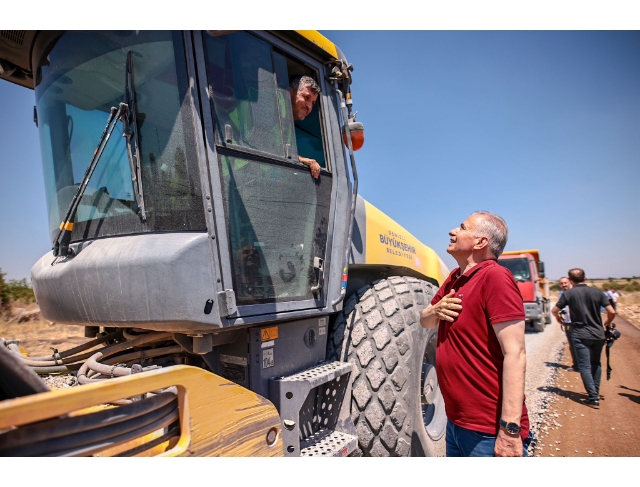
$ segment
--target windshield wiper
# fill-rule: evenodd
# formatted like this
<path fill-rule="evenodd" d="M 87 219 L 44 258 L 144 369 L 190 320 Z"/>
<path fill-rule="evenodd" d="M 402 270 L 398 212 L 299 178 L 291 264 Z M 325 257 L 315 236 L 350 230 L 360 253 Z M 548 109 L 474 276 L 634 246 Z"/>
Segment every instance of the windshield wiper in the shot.
<path fill-rule="evenodd" d="M 125 85 L 124 102 L 128 109 L 122 115 L 121 119 L 124 126 L 123 135 L 126 139 L 127 151 L 134 190 L 134 194 L 140 213 L 140 218 L 146 222 L 146 217 L 142 185 L 141 162 L 139 147 L 139 138 L 137 120 L 137 101 L 134 83 L 133 62 L 133 55 L 132 51 L 128 51 L 127 55 Z M 135 145 L 132 151 L 132 138 Z"/>
<path fill-rule="evenodd" d="M 128 51 L 127 55 L 124 97 L 125 101 L 120 103 L 118 108 L 112 107 L 107 123 L 91 160 L 86 170 L 83 178 L 71 202 L 54 240 L 53 255 L 64 257 L 75 254 L 69 246 L 75 217 L 79 203 L 95 170 L 118 120 L 123 123 L 123 135 L 126 139 L 127 151 L 134 189 L 134 195 L 139 211 L 140 218 L 146 222 L 146 217 L 141 180 L 141 173 L 139 149 L 139 138 L 137 126 L 136 96 L 133 81 L 133 65 L 132 52 Z M 132 149 L 132 137 L 136 148 Z M 55 264 L 56 258 L 51 265 Z"/>
<path fill-rule="evenodd" d="M 73 223 L 80 200 L 85 191 L 91 177 L 96 167 L 114 129 L 118 120 L 127 108 L 125 104 L 121 103 L 118 109 L 114 107 L 111 108 L 107 124 L 102 134 L 98 145 L 86 170 L 83 178 L 70 204 L 64 217 L 54 240 L 53 255 L 65 257 L 73 254 L 73 250 L 69 248 L 69 244 L 74 224 Z M 56 261 L 54 259 L 52 266 Z"/>

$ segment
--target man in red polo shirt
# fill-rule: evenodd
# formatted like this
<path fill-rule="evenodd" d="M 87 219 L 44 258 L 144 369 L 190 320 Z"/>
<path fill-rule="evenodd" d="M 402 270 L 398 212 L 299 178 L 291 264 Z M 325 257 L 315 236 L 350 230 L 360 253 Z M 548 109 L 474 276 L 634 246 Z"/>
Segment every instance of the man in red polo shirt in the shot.
<path fill-rule="evenodd" d="M 448 420 L 446 435 L 446 456 L 526 456 L 526 449 L 530 441 L 528 416 L 524 400 L 524 392 L 526 361 L 524 336 L 525 320 L 523 301 L 512 274 L 496 262 L 507 242 L 508 228 L 502 217 L 488 212 L 475 212 L 457 228 L 448 232 L 451 237 L 447 252 L 452 255 L 459 265 L 448 277 L 428 307 L 421 312 L 420 323 L 425 329 L 439 326 L 436 356 L 436 370 Z"/>

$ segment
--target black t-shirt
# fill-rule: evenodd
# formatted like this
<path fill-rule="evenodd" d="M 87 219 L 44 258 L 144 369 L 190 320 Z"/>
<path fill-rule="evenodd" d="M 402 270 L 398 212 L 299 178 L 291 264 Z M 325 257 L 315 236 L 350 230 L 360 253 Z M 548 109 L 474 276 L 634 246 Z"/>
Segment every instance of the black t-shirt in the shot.
<path fill-rule="evenodd" d="M 610 305 L 609 301 L 602 291 L 584 284 L 576 284 L 573 288 L 563 292 L 556 306 L 561 309 L 568 305 L 571 314 L 572 334 L 575 338 L 593 339 L 605 339 L 604 329 L 600 311 L 600 307 L 606 307 Z"/>

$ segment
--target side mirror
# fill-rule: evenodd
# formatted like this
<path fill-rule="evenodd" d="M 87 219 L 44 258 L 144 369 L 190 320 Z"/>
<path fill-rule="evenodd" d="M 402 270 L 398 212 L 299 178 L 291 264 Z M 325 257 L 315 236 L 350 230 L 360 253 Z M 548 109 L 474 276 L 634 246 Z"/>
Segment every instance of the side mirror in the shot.
<path fill-rule="evenodd" d="M 538 261 L 538 273 L 540 278 L 544 278 L 545 276 L 544 262 L 540 261 L 539 263 Z"/>

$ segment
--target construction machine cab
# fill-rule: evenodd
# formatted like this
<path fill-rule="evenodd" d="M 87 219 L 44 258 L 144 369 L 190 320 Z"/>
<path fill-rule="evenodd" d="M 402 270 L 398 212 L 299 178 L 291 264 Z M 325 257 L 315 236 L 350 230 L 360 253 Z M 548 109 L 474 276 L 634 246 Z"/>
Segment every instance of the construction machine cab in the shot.
<path fill-rule="evenodd" d="M 436 253 L 379 210 L 357 196 L 357 175 L 354 153 L 364 142 L 363 124 L 355 121 L 350 90 L 352 68 L 335 45 L 315 31 L 277 32 L 29 31 L 20 36 L 20 56 L 4 48 L 0 31 L 0 60 L 17 66 L 0 76 L 36 89 L 35 119 L 39 128 L 53 248 L 34 265 L 31 277 L 42 315 L 50 321 L 87 326 L 86 333 L 102 326 L 104 333 L 82 347 L 106 346 L 97 351 L 74 350 L 26 360 L 43 372 L 77 371 L 78 382 L 91 389 L 69 391 L 80 408 L 115 401 L 138 401 L 138 396 L 167 388 L 177 389 L 180 440 L 162 454 L 266 454 L 343 456 L 356 451 L 369 455 L 443 454 L 446 417 L 435 370 L 437 331 L 422 328 L 417 317 L 450 272 Z M 0 405 L 3 429 L 70 413 L 66 394 L 38 400 L 28 419 L 14 404 Z M 294 116 L 290 78 L 299 75 L 311 77 L 321 90 L 313 109 Z M 312 173 L 299 157 L 318 161 Z M 21 351 L 14 342 L 6 344 L 17 358 Z M 174 431 L 169 422 L 160 439 Z"/>
<path fill-rule="evenodd" d="M 57 321 L 122 326 L 135 322 L 157 329 L 207 331 L 208 327 L 248 323 L 251 316 L 316 313 L 336 310 L 328 305 L 340 297 L 342 271 L 351 206 L 348 158 L 342 146 L 338 83 L 348 89 L 348 72 L 335 76 L 330 55 L 298 37 L 294 47 L 283 34 L 236 32 L 189 33 L 144 31 L 39 33 L 34 42 L 34 83 L 51 234 L 55 255 L 48 254 L 34 268 L 31 276 L 45 315 Z M 316 105 L 305 119 L 294 124 L 288 80 L 299 73 L 313 78 L 322 89 Z M 79 190 L 112 108 L 124 102 L 131 126 L 118 123 L 85 187 Z M 66 298 L 58 289 L 73 289 L 94 307 L 60 306 Z M 66 232 L 72 252 L 60 259 L 55 249 L 59 232 Z M 297 155 L 315 159 L 321 167 L 321 175 L 315 180 Z M 118 310 L 107 305 L 104 298 L 125 291 L 130 295 Z M 74 219 L 65 222 L 65 214 L 78 192 Z M 100 269 L 100 282 L 92 282 L 90 269 Z M 161 287 L 165 301 L 149 282 Z M 140 268 L 141 259 L 148 264 L 148 273 Z"/>

